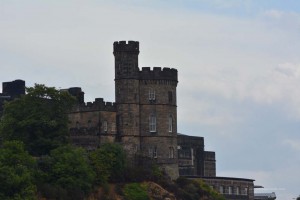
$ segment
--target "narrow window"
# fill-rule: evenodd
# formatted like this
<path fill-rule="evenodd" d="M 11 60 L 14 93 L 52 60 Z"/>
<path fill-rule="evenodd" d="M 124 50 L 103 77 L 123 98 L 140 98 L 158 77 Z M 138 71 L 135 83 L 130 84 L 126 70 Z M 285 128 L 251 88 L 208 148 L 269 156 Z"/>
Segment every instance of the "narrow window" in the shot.
<path fill-rule="evenodd" d="M 115 123 L 111 123 L 111 131 L 115 132 L 116 130 L 116 124 Z"/>
<path fill-rule="evenodd" d="M 171 114 L 168 119 L 168 128 L 169 132 L 172 132 L 173 130 L 173 120 Z"/>
<path fill-rule="evenodd" d="M 77 120 L 76 124 L 76 128 L 79 129 L 80 129 L 80 124 Z"/>
<path fill-rule="evenodd" d="M 150 88 L 149 91 L 149 100 L 151 101 L 155 100 L 155 90 L 152 88 Z"/>
<path fill-rule="evenodd" d="M 174 158 L 174 148 L 173 147 L 169 147 L 169 158 Z"/>
<path fill-rule="evenodd" d="M 106 132 L 107 132 L 107 121 L 104 121 L 103 124 L 103 131 Z"/>
<path fill-rule="evenodd" d="M 153 152 L 153 158 L 157 158 L 157 147 L 154 147 Z"/>
<path fill-rule="evenodd" d="M 224 189 L 223 186 L 220 186 L 219 190 L 220 194 L 223 194 L 224 193 Z"/>
<path fill-rule="evenodd" d="M 172 91 L 168 91 L 168 97 L 169 103 L 172 103 L 173 99 L 173 96 Z"/>
<path fill-rule="evenodd" d="M 228 194 L 232 194 L 232 187 L 230 185 L 228 188 Z"/>
<path fill-rule="evenodd" d="M 247 195 L 248 195 L 248 190 L 247 186 L 244 190 L 244 194 Z"/>
<path fill-rule="evenodd" d="M 149 157 L 153 158 L 152 157 L 153 155 L 153 150 L 154 149 L 150 148 L 149 147 L 148 152 Z"/>
<path fill-rule="evenodd" d="M 236 189 L 236 195 L 239 195 L 240 193 L 240 188 L 238 186 Z"/>
<path fill-rule="evenodd" d="M 89 129 L 92 128 L 92 124 L 91 120 L 88 120 L 88 127 Z"/>
<path fill-rule="evenodd" d="M 156 132 L 156 117 L 153 113 L 151 116 L 150 114 L 149 121 L 149 128 L 150 132 Z"/>

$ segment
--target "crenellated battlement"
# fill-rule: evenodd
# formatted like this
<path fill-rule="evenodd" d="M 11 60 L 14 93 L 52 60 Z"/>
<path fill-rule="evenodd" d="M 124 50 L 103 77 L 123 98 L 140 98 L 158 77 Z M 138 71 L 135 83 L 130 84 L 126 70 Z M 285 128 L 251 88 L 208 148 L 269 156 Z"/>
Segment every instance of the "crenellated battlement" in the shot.
<path fill-rule="evenodd" d="M 142 67 L 142 69 L 139 73 L 140 77 L 140 80 L 167 80 L 178 81 L 178 74 L 177 69 L 171 68 L 169 68 L 153 67 L 153 69 L 152 71 L 150 67 Z"/>
<path fill-rule="evenodd" d="M 139 42 L 137 41 L 128 41 L 128 43 L 125 42 L 127 41 L 115 41 L 113 45 L 114 50 L 114 54 L 116 52 L 134 52 L 139 53 Z"/>
<path fill-rule="evenodd" d="M 106 102 L 102 99 L 104 98 L 96 98 L 95 101 L 91 102 L 88 102 L 83 104 L 79 104 L 74 108 L 72 112 L 81 112 L 98 111 L 105 111 L 116 112 L 116 106 L 114 102 Z"/>

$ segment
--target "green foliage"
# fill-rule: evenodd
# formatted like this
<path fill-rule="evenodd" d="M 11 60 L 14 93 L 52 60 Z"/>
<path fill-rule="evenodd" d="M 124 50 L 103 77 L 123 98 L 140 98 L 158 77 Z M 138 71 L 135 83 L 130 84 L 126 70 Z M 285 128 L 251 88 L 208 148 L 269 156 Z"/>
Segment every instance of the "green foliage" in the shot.
<path fill-rule="evenodd" d="M 121 181 L 124 179 L 124 175 L 126 164 L 125 162 L 126 160 L 125 154 L 121 146 L 117 144 L 113 143 L 106 143 L 96 150 L 90 153 L 90 158 L 91 164 L 96 174 L 96 182 L 99 184 L 104 184 L 110 181 L 112 182 Z"/>
<path fill-rule="evenodd" d="M 209 194 L 209 196 L 210 196 L 215 200 L 225 200 L 225 198 L 218 192 L 212 188 L 203 181 L 199 179 L 197 180 L 195 180 L 199 185 L 202 190 Z"/>
<path fill-rule="evenodd" d="M 198 180 L 192 180 L 181 177 L 176 180 L 176 183 L 178 187 L 175 191 L 173 191 L 178 199 L 187 200 L 197 200 L 205 196 L 210 199 L 217 200 L 225 200 L 225 198 L 217 192 L 211 188 L 201 180 L 197 179 Z"/>
<path fill-rule="evenodd" d="M 4 114 L 1 120 L 0 127 L 0 136 L 5 140 L 20 140 L 24 142 L 26 148 L 32 156 L 33 155 L 38 156 L 48 154 L 53 149 L 67 143 L 68 127 L 68 119 L 66 113 L 69 108 L 75 103 L 75 99 L 66 92 L 62 92 L 52 87 L 47 87 L 43 85 L 36 84 L 34 87 L 27 88 L 27 95 L 24 95 L 19 98 L 5 104 L 4 109 Z"/>
<path fill-rule="evenodd" d="M 46 156 L 42 158 L 39 162 L 40 173 L 39 174 L 39 180 L 40 184 L 45 188 L 45 184 L 50 184 L 46 187 L 47 191 L 52 190 L 57 191 L 55 190 L 66 191 L 68 195 L 74 193 L 74 191 L 79 192 L 81 191 L 86 194 L 91 190 L 94 181 L 95 175 L 91 167 L 88 162 L 85 151 L 80 148 L 76 148 L 69 145 L 65 145 L 67 146 L 62 146 L 56 149 L 51 151 L 50 156 Z"/>
<path fill-rule="evenodd" d="M 0 149 L 0 199 L 4 200 L 9 199 L 19 200 L 26 199 L 30 200 L 32 199 L 36 199 L 36 188 L 34 184 L 33 174 L 35 167 L 35 160 L 24 150 L 24 146 L 22 142 L 18 141 L 6 141 Z"/>
<path fill-rule="evenodd" d="M 144 185 L 139 184 L 141 183 L 129 183 L 131 184 L 126 184 L 123 190 L 123 195 L 124 193 L 125 200 L 149 200 L 150 198 L 148 196 L 147 191 L 147 187 Z"/>

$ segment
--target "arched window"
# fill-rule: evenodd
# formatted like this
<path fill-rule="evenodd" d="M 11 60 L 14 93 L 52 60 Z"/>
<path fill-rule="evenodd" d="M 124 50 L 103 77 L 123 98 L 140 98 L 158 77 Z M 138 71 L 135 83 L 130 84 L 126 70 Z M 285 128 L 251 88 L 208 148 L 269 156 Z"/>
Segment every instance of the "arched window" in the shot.
<path fill-rule="evenodd" d="M 169 115 L 168 120 L 168 130 L 169 132 L 173 132 L 173 119 L 171 115 Z"/>
<path fill-rule="evenodd" d="M 149 131 L 152 132 L 156 132 L 156 116 L 153 114 L 152 113 L 149 117 Z"/>

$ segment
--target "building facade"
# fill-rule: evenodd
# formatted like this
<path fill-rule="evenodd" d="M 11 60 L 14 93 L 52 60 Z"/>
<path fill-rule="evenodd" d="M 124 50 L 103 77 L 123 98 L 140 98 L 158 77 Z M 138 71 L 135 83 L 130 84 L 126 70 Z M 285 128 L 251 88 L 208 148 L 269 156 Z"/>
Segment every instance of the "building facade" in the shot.
<path fill-rule="evenodd" d="M 115 98 L 116 102 L 105 102 L 100 97 L 91 103 L 84 103 L 84 94 L 81 88 L 70 88 L 66 90 L 78 99 L 78 104 L 69 114 L 71 139 L 73 143 L 84 147 L 88 149 L 96 149 L 101 143 L 110 142 L 119 142 L 123 147 L 131 163 L 135 163 L 137 157 L 141 158 L 144 162 L 148 160 L 157 164 L 169 174 L 173 178 L 179 177 L 178 164 L 177 139 L 177 112 L 176 89 L 178 81 L 176 69 L 155 67 L 152 69 L 148 67 L 139 68 L 138 64 L 139 46 L 139 42 L 133 41 L 126 42 L 120 41 L 113 44 L 114 49 L 113 53 L 115 58 Z"/>

